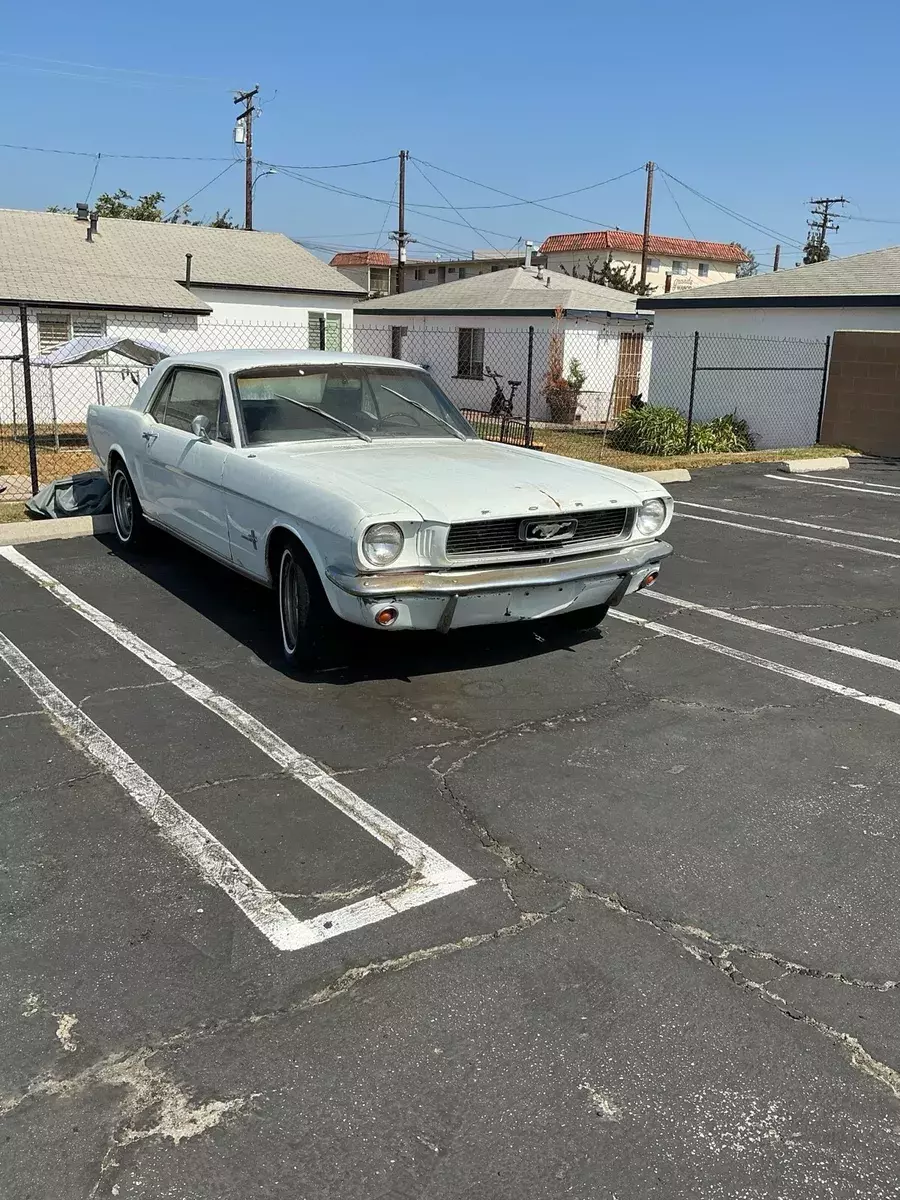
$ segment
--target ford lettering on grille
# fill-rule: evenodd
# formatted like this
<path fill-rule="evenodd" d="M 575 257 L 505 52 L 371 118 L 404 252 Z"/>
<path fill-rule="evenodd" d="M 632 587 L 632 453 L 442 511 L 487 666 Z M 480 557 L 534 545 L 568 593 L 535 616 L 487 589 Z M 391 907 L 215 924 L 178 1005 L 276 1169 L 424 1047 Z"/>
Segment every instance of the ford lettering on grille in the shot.
<path fill-rule="evenodd" d="M 557 520 L 541 520 L 523 521 L 519 537 L 524 541 L 531 543 L 558 542 L 574 539 L 577 528 L 577 519 L 571 518 Z"/>

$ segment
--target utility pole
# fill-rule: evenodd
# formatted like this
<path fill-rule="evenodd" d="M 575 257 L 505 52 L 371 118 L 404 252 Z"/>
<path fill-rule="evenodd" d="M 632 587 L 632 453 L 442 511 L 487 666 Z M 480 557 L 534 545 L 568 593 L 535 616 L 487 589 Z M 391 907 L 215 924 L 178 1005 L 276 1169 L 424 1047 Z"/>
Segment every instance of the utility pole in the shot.
<path fill-rule="evenodd" d="M 234 99 L 234 104 L 246 104 L 245 109 L 236 119 L 239 124 L 243 123 L 243 139 L 245 147 L 245 219 L 244 226 L 245 230 L 253 230 L 253 161 L 252 138 L 253 117 L 257 110 L 253 102 L 259 91 L 259 84 L 251 90 L 246 92 L 239 92 Z"/>
<path fill-rule="evenodd" d="M 646 285 L 646 281 L 648 266 L 649 244 L 650 237 L 653 178 L 655 167 L 654 162 L 650 161 L 644 166 L 647 173 L 644 219 L 641 258 L 640 283 L 642 290 Z"/>
<path fill-rule="evenodd" d="M 830 217 L 830 210 L 833 205 L 847 203 L 846 199 L 842 196 L 835 198 L 828 197 L 810 200 L 810 203 L 813 219 L 806 221 L 812 232 L 809 241 L 820 249 L 825 246 L 827 231 L 837 231 L 839 227 Z"/>
<path fill-rule="evenodd" d="M 400 150 L 399 155 L 398 209 L 398 229 L 390 235 L 397 245 L 396 269 L 394 290 L 395 294 L 403 293 L 405 289 L 405 277 L 406 247 L 413 240 L 406 229 L 405 224 L 405 208 L 406 164 L 410 153 L 406 150 Z"/>
<path fill-rule="evenodd" d="M 777 272 L 779 270 L 780 262 L 781 246 L 780 244 L 776 244 L 774 252 L 773 268 L 773 272 Z"/>

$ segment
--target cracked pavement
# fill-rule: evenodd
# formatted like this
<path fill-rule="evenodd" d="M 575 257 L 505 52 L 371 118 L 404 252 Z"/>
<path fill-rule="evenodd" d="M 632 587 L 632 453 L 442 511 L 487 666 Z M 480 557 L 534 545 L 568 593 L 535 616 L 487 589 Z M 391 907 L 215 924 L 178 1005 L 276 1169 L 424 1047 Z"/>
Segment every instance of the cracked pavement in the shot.
<path fill-rule="evenodd" d="M 152 560 L 126 561 L 101 541 L 72 540 L 24 550 L 54 576 L 250 712 L 478 881 L 473 888 L 300 951 L 279 954 L 225 897 L 170 851 L 116 784 L 58 735 L 24 686 L 0 665 L 0 806 L 4 835 L 0 1000 L 0 1194 L 13 1200 L 70 1200 L 114 1196 L 159 1200 L 505 1198 L 793 1200 L 896 1197 L 900 1154 L 899 919 L 895 902 L 900 815 L 893 804 L 897 715 L 618 620 L 576 639 L 549 625 L 435 639 L 348 638 L 348 663 L 304 679 L 280 670 L 266 594 L 174 545 Z M 0 562 L 0 629 L 302 919 L 404 884 L 411 868 L 245 741 L 4 562 Z M 891 658 L 898 650 L 900 563 L 846 550 L 697 522 L 678 518 L 661 587 L 669 595 Z M 721 468 L 673 489 L 677 499 L 757 515 L 764 528 L 784 517 L 883 536 L 898 526 L 892 499 L 765 480 L 765 468 Z M 638 596 L 628 612 L 898 702 L 896 670 Z M 900 486 L 900 468 L 860 461 L 855 478 Z"/>

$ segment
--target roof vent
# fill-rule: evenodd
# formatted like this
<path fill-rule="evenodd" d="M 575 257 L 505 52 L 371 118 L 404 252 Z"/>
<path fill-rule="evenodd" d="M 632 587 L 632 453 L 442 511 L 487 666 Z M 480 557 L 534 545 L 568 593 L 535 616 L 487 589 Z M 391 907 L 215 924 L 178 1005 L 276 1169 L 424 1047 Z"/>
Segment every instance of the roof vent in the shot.
<path fill-rule="evenodd" d="M 85 202 L 78 202 L 76 206 L 76 220 L 86 222 L 89 220 L 89 205 Z"/>
<path fill-rule="evenodd" d="M 543 265 L 538 265 L 536 278 L 539 280 L 543 280 L 544 276 L 543 275 Z"/>

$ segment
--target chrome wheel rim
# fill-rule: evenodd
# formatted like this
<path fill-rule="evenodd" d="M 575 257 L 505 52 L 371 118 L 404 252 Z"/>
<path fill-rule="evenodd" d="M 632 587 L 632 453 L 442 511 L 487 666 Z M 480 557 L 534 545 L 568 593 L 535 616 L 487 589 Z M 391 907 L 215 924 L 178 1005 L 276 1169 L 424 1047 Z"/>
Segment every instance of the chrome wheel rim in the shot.
<path fill-rule="evenodd" d="M 298 597 L 299 571 L 297 564 L 290 552 L 286 551 L 282 557 L 280 575 L 280 612 L 283 641 L 286 652 L 292 655 L 296 650 L 299 637 L 299 601 Z"/>
<path fill-rule="evenodd" d="M 113 483 L 113 511 L 117 532 L 121 540 L 127 542 L 132 536 L 134 516 L 133 499 L 130 485 L 123 472 L 119 471 L 115 475 Z"/>

